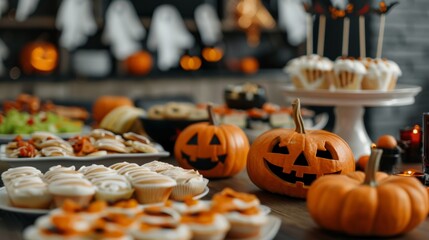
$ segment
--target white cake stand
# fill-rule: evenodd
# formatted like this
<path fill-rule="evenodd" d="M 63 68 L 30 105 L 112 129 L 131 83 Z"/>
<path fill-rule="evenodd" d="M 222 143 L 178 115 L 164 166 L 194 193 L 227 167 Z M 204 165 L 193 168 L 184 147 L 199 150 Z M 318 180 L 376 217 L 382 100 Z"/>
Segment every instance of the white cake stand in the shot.
<path fill-rule="evenodd" d="M 416 95 L 421 91 L 421 87 L 410 85 L 397 85 L 395 89 L 391 91 L 365 90 L 306 90 L 296 89 L 292 86 L 284 86 L 283 92 L 289 102 L 296 98 L 300 98 L 302 104 L 317 106 L 335 106 L 335 122 L 333 131 L 344 139 L 348 143 L 352 150 L 357 161 L 358 157 L 365 154 L 369 154 L 372 141 L 369 137 L 365 128 L 363 119 L 365 107 L 394 106 L 399 106 L 410 105 L 414 103 Z"/>

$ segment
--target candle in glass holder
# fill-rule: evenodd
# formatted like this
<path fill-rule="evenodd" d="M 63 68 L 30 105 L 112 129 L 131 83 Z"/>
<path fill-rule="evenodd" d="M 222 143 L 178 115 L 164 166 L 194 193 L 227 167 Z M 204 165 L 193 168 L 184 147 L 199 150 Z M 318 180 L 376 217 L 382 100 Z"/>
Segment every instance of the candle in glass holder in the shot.
<path fill-rule="evenodd" d="M 419 125 L 415 125 L 413 129 L 412 128 L 411 137 L 410 141 L 411 140 L 410 144 L 412 148 L 420 148 L 421 146 L 422 138 L 422 133 Z"/>
<path fill-rule="evenodd" d="M 424 173 L 416 171 L 417 170 L 410 169 L 403 172 L 395 174 L 395 176 L 411 177 L 415 177 L 418 180 L 423 184 L 425 184 L 425 180 Z"/>
<path fill-rule="evenodd" d="M 417 162 L 421 162 L 422 146 L 422 131 L 420 126 L 415 124 L 413 128 L 400 129 L 400 137 L 399 144 L 403 151 L 402 152 L 402 158 L 403 162 L 411 162 L 415 163 Z"/>

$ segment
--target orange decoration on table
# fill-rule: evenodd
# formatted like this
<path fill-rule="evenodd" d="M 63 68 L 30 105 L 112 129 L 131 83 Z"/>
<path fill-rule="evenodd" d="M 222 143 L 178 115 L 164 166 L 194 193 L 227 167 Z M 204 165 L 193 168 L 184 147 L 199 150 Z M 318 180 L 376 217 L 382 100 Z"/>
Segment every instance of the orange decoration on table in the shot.
<path fill-rule="evenodd" d="M 180 167 L 187 169 L 193 169 L 198 170 L 204 177 L 215 178 L 230 177 L 240 172 L 246 165 L 246 160 L 249 147 L 249 142 L 244 132 L 237 126 L 229 124 L 217 124 L 211 105 L 208 105 L 209 122 L 203 122 L 190 125 L 181 132 L 176 141 L 174 151 L 176 159 Z"/>
<path fill-rule="evenodd" d="M 103 118 L 112 110 L 117 107 L 122 106 L 134 106 L 134 105 L 133 101 L 129 98 L 124 96 L 116 96 L 107 95 L 97 98 L 95 101 L 92 108 L 92 116 L 96 123 L 100 123 Z"/>
<path fill-rule="evenodd" d="M 355 162 L 352 151 L 346 142 L 339 136 L 330 132 L 322 130 L 305 130 L 300 108 L 300 102 L 297 98 L 293 103 L 293 115 L 296 129 L 285 129 L 281 128 L 268 131 L 256 138 L 251 146 L 248 156 L 247 168 L 248 174 L 252 182 L 262 189 L 272 192 L 299 198 L 306 198 L 308 189 L 314 180 L 325 175 L 332 174 L 346 174 L 355 171 Z"/>
<path fill-rule="evenodd" d="M 183 69 L 187 71 L 195 71 L 201 68 L 202 63 L 201 59 L 197 56 L 183 55 L 180 60 L 180 65 L 182 68 Z"/>
<path fill-rule="evenodd" d="M 53 72 L 57 66 L 58 62 L 58 51 L 57 47 L 53 44 L 48 42 L 39 41 L 35 42 L 31 42 L 24 46 L 21 52 L 21 61 L 22 69 L 26 74 L 43 73 L 47 74 Z"/>
<path fill-rule="evenodd" d="M 129 73 L 135 75 L 145 75 L 149 73 L 152 69 L 153 65 L 153 60 L 151 54 L 145 51 L 139 51 L 128 57 L 125 61 L 126 68 Z"/>
<path fill-rule="evenodd" d="M 312 184 L 308 192 L 307 203 L 308 211 L 315 222 L 323 228 L 333 231 L 355 236 L 368 236 L 389 237 L 404 234 L 410 231 L 416 227 L 427 218 L 429 207 L 429 198 L 427 190 L 416 178 L 412 177 L 390 176 L 382 172 L 377 172 L 379 167 L 382 150 L 373 148 L 371 153 L 365 173 L 359 171 L 344 175 L 330 175 L 321 177 Z"/>
<path fill-rule="evenodd" d="M 224 54 L 223 50 L 221 48 L 217 47 L 205 47 L 202 51 L 202 57 L 208 62 L 217 62 L 221 60 Z"/>
<path fill-rule="evenodd" d="M 252 57 L 247 57 L 240 60 L 240 68 L 242 72 L 248 74 L 252 74 L 256 73 L 259 69 L 259 62 L 256 58 Z"/>
<path fill-rule="evenodd" d="M 391 135 L 383 135 L 378 138 L 376 145 L 378 148 L 393 149 L 397 147 L 397 142 L 395 138 Z"/>

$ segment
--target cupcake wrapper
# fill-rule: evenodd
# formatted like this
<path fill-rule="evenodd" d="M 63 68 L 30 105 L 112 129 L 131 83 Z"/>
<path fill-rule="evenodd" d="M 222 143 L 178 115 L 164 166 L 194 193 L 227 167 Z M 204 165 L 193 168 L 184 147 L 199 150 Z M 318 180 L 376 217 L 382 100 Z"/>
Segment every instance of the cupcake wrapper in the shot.
<path fill-rule="evenodd" d="M 361 89 L 361 85 L 363 76 L 364 75 L 355 73 L 352 72 L 341 71 L 335 74 L 334 75 L 334 85 L 336 89 L 340 89 L 355 90 Z"/>
<path fill-rule="evenodd" d="M 55 206 L 59 208 L 60 207 L 61 207 L 66 199 L 70 200 L 74 202 L 78 205 L 82 207 L 84 207 L 88 206 L 92 199 L 94 195 L 80 196 L 67 196 L 57 195 L 53 195 L 53 198 Z"/>
<path fill-rule="evenodd" d="M 324 71 L 316 69 L 302 69 L 299 74 L 293 75 L 291 77 L 292 82 L 297 89 L 307 89 L 311 90 L 316 89 L 329 89 L 331 84 L 330 83 L 330 71 Z"/>
<path fill-rule="evenodd" d="M 173 189 L 173 186 L 168 187 L 150 186 L 134 186 L 135 190 L 135 195 L 139 203 L 143 204 L 162 203 L 167 201 Z"/>
<path fill-rule="evenodd" d="M 23 197 L 19 196 L 12 196 L 8 195 L 12 206 L 20 208 L 28 208 L 43 209 L 47 209 L 50 207 L 52 200 L 52 196 L 48 194 L 47 195 L 37 196 L 27 196 Z"/>
<path fill-rule="evenodd" d="M 362 81 L 362 89 L 371 90 L 380 90 L 385 91 L 392 90 L 395 88 L 397 81 L 397 75 L 386 74 L 382 77 L 377 79 L 369 77 L 370 76 L 365 76 Z"/>
<path fill-rule="evenodd" d="M 205 180 L 200 182 L 195 182 L 187 184 L 179 184 L 173 188 L 170 198 L 177 201 L 182 201 L 186 199 L 187 197 L 191 196 L 195 196 L 203 192 L 205 188 L 207 185 L 208 181 Z"/>

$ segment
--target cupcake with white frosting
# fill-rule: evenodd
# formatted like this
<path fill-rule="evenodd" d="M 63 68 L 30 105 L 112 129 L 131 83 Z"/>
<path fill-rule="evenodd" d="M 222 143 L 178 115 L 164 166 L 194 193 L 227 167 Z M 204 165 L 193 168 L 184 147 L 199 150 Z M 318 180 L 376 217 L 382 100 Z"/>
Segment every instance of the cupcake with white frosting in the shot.
<path fill-rule="evenodd" d="M 192 240 L 220 240 L 224 239 L 230 227 L 229 221 L 222 215 L 218 213 L 212 211 L 204 210 L 205 211 L 200 211 L 186 214 L 182 215 L 182 223 L 189 227 L 193 235 Z"/>
<path fill-rule="evenodd" d="M 177 184 L 175 180 L 169 177 L 159 174 L 150 175 L 138 177 L 131 180 L 132 185 L 135 190 L 135 195 L 138 202 L 142 204 L 161 203 L 166 202 L 170 195 L 173 189 Z"/>
<path fill-rule="evenodd" d="M 85 179 L 79 178 L 66 178 L 64 179 L 58 179 L 49 183 L 48 188 L 49 193 L 52 194 L 55 205 L 58 207 L 62 206 L 63 202 L 67 199 L 71 200 L 78 204 L 78 205 L 83 207 L 88 205 L 92 199 L 95 193 L 95 187 L 91 183 L 91 182 Z"/>
<path fill-rule="evenodd" d="M 23 208 L 28 208 L 47 209 L 51 205 L 52 197 L 48 190 L 47 184 L 43 181 L 41 177 L 37 176 L 31 176 L 27 175 L 22 177 L 16 178 L 10 181 L 7 186 L 7 192 L 12 206 Z"/>
<path fill-rule="evenodd" d="M 57 166 L 50 167 L 48 171 L 45 173 L 43 177 L 46 182 L 49 183 L 54 179 L 59 179 L 67 177 L 68 178 L 83 178 L 83 174 L 79 173 L 80 172 L 76 171 L 74 166 L 67 167 L 59 165 L 55 165 Z M 76 176 L 71 176 L 74 175 Z M 59 174 L 59 178 L 58 176 Z"/>
<path fill-rule="evenodd" d="M 150 169 L 151 171 L 158 172 L 158 173 L 165 170 L 172 168 L 174 168 L 174 166 L 170 164 L 164 162 L 158 161 L 155 160 L 148 163 L 142 165 L 142 166 Z"/>
<path fill-rule="evenodd" d="M 26 176 L 35 176 L 42 177 L 43 175 L 40 170 L 37 169 L 33 167 L 28 166 L 24 166 L 22 167 L 10 168 L 6 171 L 1 174 L 1 178 L 3 182 L 3 184 L 7 187 L 11 180 Z"/>
<path fill-rule="evenodd" d="M 402 74 L 402 73 L 398 65 L 394 62 L 390 60 L 384 59 L 373 59 L 367 58 L 362 60 L 367 68 L 367 73 L 363 79 L 362 84 L 362 89 L 369 90 L 376 90 L 387 91 L 392 90 L 396 87 L 397 80 Z"/>
<path fill-rule="evenodd" d="M 363 63 L 357 59 L 341 57 L 335 60 L 333 70 L 334 68 L 334 72 L 333 81 L 335 89 L 350 90 L 360 90 L 361 88 L 363 77 L 366 75 L 367 71 Z"/>
<path fill-rule="evenodd" d="M 331 85 L 331 81 L 333 65 L 332 61 L 327 58 L 316 55 L 312 54 L 314 55 L 306 56 L 306 55 L 293 59 L 289 61 L 284 70 L 289 74 L 293 84 L 298 89 L 306 89 L 310 90 L 321 89 L 329 89 Z"/>
<path fill-rule="evenodd" d="M 185 200 L 188 197 L 192 197 L 199 194 L 203 192 L 208 183 L 208 179 L 203 178 L 203 177 L 199 172 L 192 169 L 190 170 L 186 170 L 182 168 L 178 167 L 174 167 L 158 172 L 164 175 L 168 176 L 172 178 L 176 181 L 177 185 L 173 189 L 170 198 L 174 200 L 181 201 Z"/>
<path fill-rule="evenodd" d="M 101 176 L 94 178 L 93 177 L 91 181 L 95 188 L 95 198 L 98 200 L 103 200 L 109 202 L 115 202 L 117 201 L 131 198 L 134 191 L 129 181 L 123 176 L 118 174 L 116 175 L 109 175 Z"/>

